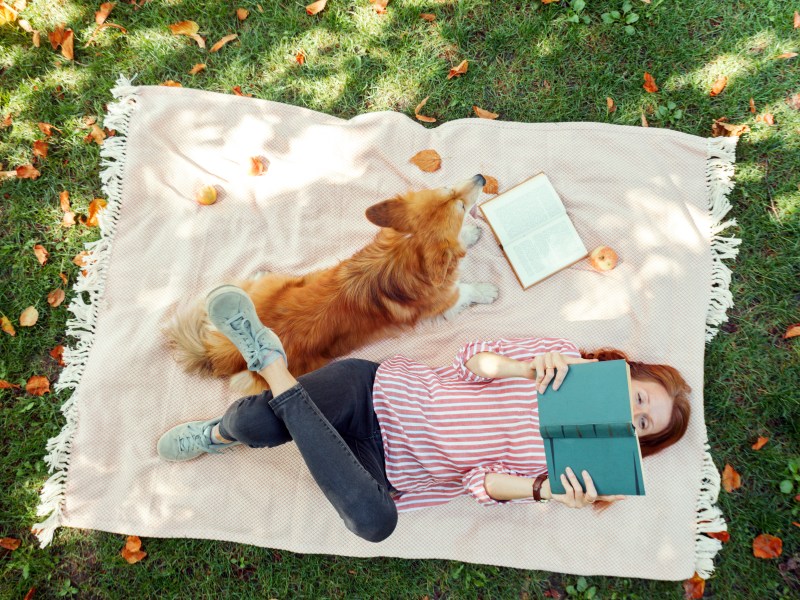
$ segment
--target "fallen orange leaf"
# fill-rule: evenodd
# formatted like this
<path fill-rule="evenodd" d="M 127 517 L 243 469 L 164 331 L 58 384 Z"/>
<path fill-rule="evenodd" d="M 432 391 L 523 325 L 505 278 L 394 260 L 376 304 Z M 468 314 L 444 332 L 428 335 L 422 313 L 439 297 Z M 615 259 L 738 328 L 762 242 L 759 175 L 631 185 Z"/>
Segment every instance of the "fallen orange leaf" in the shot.
<path fill-rule="evenodd" d="M 101 146 L 106 136 L 105 132 L 95 123 L 92 123 L 90 133 L 82 140 L 86 143 L 90 143 L 92 141 Z"/>
<path fill-rule="evenodd" d="M 129 564 L 133 564 L 139 562 L 147 555 L 146 552 L 140 550 L 141 546 L 141 540 L 136 536 L 128 536 L 125 547 L 121 550 L 121 554 Z"/>
<path fill-rule="evenodd" d="M 798 52 L 786 52 L 776 57 L 778 59 L 790 59 L 798 56 Z"/>
<path fill-rule="evenodd" d="M 762 534 L 753 539 L 753 556 L 760 558 L 767 559 L 776 558 L 782 554 L 782 541 L 780 538 L 767 534 Z"/>
<path fill-rule="evenodd" d="M 199 25 L 196 22 L 189 20 L 185 21 L 181 21 L 167 26 L 174 35 L 185 35 L 190 36 L 198 33 L 199 29 Z"/>
<path fill-rule="evenodd" d="M 789 326 L 786 331 L 784 335 L 784 339 L 792 338 L 793 337 L 800 336 L 800 323 L 796 323 Z"/>
<path fill-rule="evenodd" d="M 796 11 L 795 11 L 793 19 L 793 26 L 795 29 L 800 28 L 800 12 Z"/>
<path fill-rule="evenodd" d="M 386 10 L 389 0 L 369 0 L 375 10 L 376 14 L 386 14 L 387 10 Z"/>
<path fill-rule="evenodd" d="M 66 30 L 66 34 L 61 44 L 61 55 L 70 60 L 74 60 L 74 37 L 72 29 Z"/>
<path fill-rule="evenodd" d="M 468 60 L 463 60 L 459 65 L 450 69 L 447 78 L 448 80 L 454 77 L 462 75 L 466 73 L 468 69 Z"/>
<path fill-rule="evenodd" d="M 724 543 L 729 542 L 730 538 L 729 532 L 725 531 L 720 532 L 712 532 L 705 534 L 711 537 L 717 539 Z"/>
<path fill-rule="evenodd" d="M 713 97 L 718 95 L 725 89 L 728 80 L 726 76 L 720 76 L 714 83 L 711 88 L 710 95 Z"/>
<path fill-rule="evenodd" d="M 0 127 L 5 128 L 10 127 L 12 124 L 12 113 L 8 113 L 3 119 L 0 123 Z"/>
<path fill-rule="evenodd" d="M 305 63 L 306 59 L 306 54 L 303 50 L 299 50 L 295 55 L 295 60 L 298 64 L 302 65 Z"/>
<path fill-rule="evenodd" d="M 193 68 L 188 73 L 192 75 L 196 74 L 201 71 L 206 69 L 206 64 L 200 63 L 196 64 L 195 64 Z"/>
<path fill-rule="evenodd" d="M 42 140 L 36 140 L 33 144 L 33 154 L 42 158 L 46 158 L 49 150 L 49 145 L 46 141 Z"/>
<path fill-rule="evenodd" d="M 10 382 L 4 380 L 0 380 L 0 389 L 20 389 L 20 386 L 15 384 L 11 384 Z"/>
<path fill-rule="evenodd" d="M 130 551 L 133 552 L 140 550 L 142 544 L 141 539 L 137 536 L 127 536 L 126 540 L 126 544 L 125 548 Z"/>
<path fill-rule="evenodd" d="M 49 293 L 47 297 L 47 301 L 50 306 L 54 308 L 58 307 L 65 299 L 65 293 L 63 289 L 57 288 Z"/>
<path fill-rule="evenodd" d="M 95 20 L 97 25 L 102 25 L 105 21 L 109 15 L 115 4 L 111 2 L 106 2 L 100 5 L 100 10 L 96 11 L 95 16 Z"/>
<path fill-rule="evenodd" d="M 770 113 L 764 113 L 757 116 L 755 120 L 758 122 L 762 122 L 770 126 L 774 125 L 774 115 Z"/>
<path fill-rule="evenodd" d="M 750 128 L 747 124 L 737 125 L 726 123 L 727 119 L 724 117 L 716 120 L 712 125 L 712 137 L 731 137 L 735 136 L 738 137 L 745 133 L 750 132 Z"/>
<path fill-rule="evenodd" d="M 646 72 L 644 74 L 644 82 L 643 87 L 646 91 L 650 93 L 654 93 L 658 91 L 658 87 L 653 77 L 650 73 Z"/>
<path fill-rule="evenodd" d="M 759 450 L 768 442 L 769 438 L 765 437 L 758 437 L 758 440 L 750 447 L 754 450 Z"/>
<path fill-rule="evenodd" d="M 542 0 L 542 4 L 548 4 L 556 2 L 558 2 L 561 0 Z"/>
<path fill-rule="evenodd" d="M 39 129 L 47 136 L 52 136 L 52 130 L 59 131 L 57 132 L 61 133 L 61 131 L 48 123 L 40 122 L 38 124 Z"/>
<path fill-rule="evenodd" d="M 60 207 L 62 211 L 67 212 L 71 210 L 69 198 L 69 192 L 65 190 L 59 193 L 59 197 Z"/>
<path fill-rule="evenodd" d="M 236 10 L 236 14 L 239 21 L 243 21 L 248 17 L 249 13 L 249 11 L 243 8 L 239 8 Z"/>
<path fill-rule="evenodd" d="M 26 384 L 26 392 L 34 396 L 42 396 L 46 393 L 50 393 L 50 384 L 47 378 L 39 375 L 30 377 Z"/>
<path fill-rule="evenodd" d="M 33 32 L 32 39 L 32 43 L 34 47 L 39 48 L 40 46 L 40 31 L 38 30 L 34 30 Z M 34 589 L 36 588 L 31 588 Z"/>
<path fill-rule="evenodd" d="M 232 92 L 233 91 L 235 95 L 245 97 L 251 97 L 254 95 L 250 94 L 246 94 L 242 91 L 240 86 L 237 85 L 232 88 Z"/>
<path fill-rule="evenodd" d="M 64 345 L 58 345 L 52 349 L 49 353 L 50 356 L 56 360 L 59 366 L 65 366 L 63 359 Z"/>
<path fill-rule="evenodd" d="M 486 182 L 482 189 L 483 192 L 489 194 L 499 194 L 498 180 L 492 176 L 484 175 Z"/>
<path fill-rule="evenodd" d="M 703 597 L 704 593 L 705 580 L 703 579 L 695 572 L 693 577 L 683 582 L 683 586 L 685 594 L 684 598 L 695 600 Z"/>
<path fill-rule="evenodd" d="M 33 599 L 36 589 L 35 585 L 28 590 L 28 591 L 24 597 L 23 600 L 31 600 Z"/>
<path fill-rule="evenodd" d="M 31 327 L 35 325 L 38 320 L 39 316 L 38 310 L 33 306 L 29 306 L 20 314 L 19 321 L 19 325 L 23 327 Z"/>
<path fill-rule="evenodd" d="M 71 227 L 75 225 L 75 214 L 71 211 L 68 211 L 63 214 L 61 225 L 62 227 L 67 228 Z"/>
<path fill-rule="evenodd" d="M 441 165 L 441 156 L 434 150 L 428 149 L 419 152 L 413 156 L 410 160 L 411 163 L 417 165 L 423 172 L 433 172 L 439 169 Z"/>
<path fill-rule="evenodd" d="M 91 254 L 87 251 L 82 251 L 73 258 L 72 263 L 79 267 L 87 266 L 86 260 Z"/>
<path fill-rule="evenodd" d="M 196 41 L 196 42 L 201 49 L 205 49 L 205 39 L 199 35 L 197 34 L 193 34 L 189 35 L 189 37 Z"/>
<path fill-rule="evenodd" d="M 0 25 L 12 23 L 17 19 L 18 13 L 12 7 L 5 4 L 4 2 L 0 1 Z"/>
<path fill-rule="evenodd" d="M 250 157 L 250 164 L 248 172 L 248 175 L 253 176 L 258 176 L 264 173 L 265 169 L 265 165 L 262 157 L 257 156 L 255 157 Z"/>
<path fill-rule="evenodd" d="M 612 113 L 616 111 L 616 106 L 614 101 L 611 97 L 607 97 L 607 111 L 608 113 Z"/>
<path fill-rule="evenodd" d="M 13 551 L 19 548 L 20 544 L 21 543 L 19 539 L 7 537 L 2 537 L 4 538 L 0 538 L 0 547 Z"/>
<path fill-rule="evenodd" d="M 421 13 L 420 16 L 423 20 L 425 20 L 429 22 L 432 22 L 436 20 L 436 15 L 431 13 Z"/>
<path fill-rule="evenodd" d="M 750 111 L 751 113 L 755 113 L 756 111 L 755 102 L 754 104 L 754 99 L 751 97 L 749 101 Z"/>
<path fill-rule="evenodd" d="M 216 52 L 229 42 L 238 38 L 238 34 L 229 34 L 220 39 L 218 42 L 213 45 L 209 51 L 211 54 Z"/>
<path fill-rule="evenodd" d="M 325 7 L 327 3 L 327 0 L 319 0 L 313 3 L 306 6 L 306 11 L 308 15 L 314 15 L 322 11 Z"/>
<path fill-rule="evenodd" d="M 490 120 L 498 118 L 499 114 L 488 111 L 481 108 L 477 106 L 473 105 L 473 109 L 476 115 L 480 118 L 488 119 Z"/>
<path fill-rule="evenodd" d="M 15 169 L 16 177 L 20 179 L 34 179 L 38 178 L 41 174 L 39 170 L 29 164 L 20 166 Z"/>
<path fill-rule="evenodd" d="M 33 247 L 33 251 L 40 264 L 45 265 L 49 257 L 49 253 L 41 244 L 37 244 Z"/>
<path fill-rule="evenodd" d="M 98 216 L 101 211 L 107 206 L 107 201 L 100 198 L 94 198 L 89 206 L 86 218 L 82 219 L 82 223 L 88 227 L 95 227 L 99 225 Z"/>
<path fill-rule="evenodd" d="M 730 464 L 726 464 L 722 476 L 722 483 L 725 490 L 730 493 L 732 491 L 741 487 L 741 478 L 739 472 L 738 474 Z"/>
<path fill-rule="evenodd" d="M 15 330 L 9 319 L 4 315 L 0 319 L 0 327 L 3 331 L 12 336 L 15 336 L 16 334 Z"/>
<path fill-rule="evenodd" d="M 649 127 L 649 124 L 644 113 L 645 112 L 641 112 L 641 123 L 642 127 Z"/>
<path fill-rule="evenodd" d="M 69 284 L 68 283 L 68 280 L 66 275 L 63 273 L 59 273 L 59 276 L 65 285 Z"/>
<path fill-rule="evenodd" d="M 419 120 L 423 122 L 432 123 L 436 122 L 435 118 L 429 116 L 423 115 L 420 112 L 428 100 L 430 96 L 426 96 L 415 108 L 415 117 Z"/>
<path fill-rule="evenodd" d="M 160 84 L 161 86 L 172 87 L 182 87 L 182 84 L 173 80 L 166 80 Z"/>

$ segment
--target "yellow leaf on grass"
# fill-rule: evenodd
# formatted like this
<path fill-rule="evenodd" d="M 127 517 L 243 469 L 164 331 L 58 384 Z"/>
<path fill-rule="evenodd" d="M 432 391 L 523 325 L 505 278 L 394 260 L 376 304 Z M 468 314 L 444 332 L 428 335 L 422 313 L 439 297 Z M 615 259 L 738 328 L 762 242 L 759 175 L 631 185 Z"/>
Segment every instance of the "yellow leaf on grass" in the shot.
<path fill-rule="evenodd" d="M 448 80 L 455 77 L 462 75 L 466 73 L 468 69 L 468 60 L 464 60 L 458 65 L 450 69 L 447 78 Z"/>
<path fill-rule="evenodd" d="M 53 130 L 57 131 L 61 134 L 61 131 L 48 123 L 40 122 L 38 124 L 39 129 L 47 136 L 51 136 Z"/>
<path fill-rule="evenodd" d="M 387 12 L 386 8 L 388 4 L 389 0 L 369 0 L 377 14 L 386 14 Z"/>
<path fill-rule="evenodd" d="M 783 337 L 786 339 L 798 336 L 800 336 L 800 323 L 796 323 L 789 326 L 786 331 Z"/>
<path fill-rule="evenodd" d="M 100 198 L 94 198 L 90 204 L 88 210 L 87 217 L 81 220 L 83 224 L 89 227 L 95 227 L 99 225 L 98 216 L 101 211 L 107 206 L 107 201 Z"/>
<path fill-rule="evenodd" d="M 19 539 L 7 537 L 3 537 L 5 538 L 0 538 L 0 547 L 13 551 L 19 548 L 20 544 L 21 543 Z"/>
<path fill-rule="evenodd" d="M 12 23 L 17 19 L 18 13 L 10 6 L 1 1 L 0 2 L 0 25 Z"/>
<path fill-rule="evenodd" d="M 86 143 L 91 143 L 93 140 L 97 145 L 102 145 L 103 141 L 106 137 L 105 133 L 96 123 L 92 123 L 90 133 L 86 135 L 83 141 Z"/>
<path fill-rule="evenodd" d="M 425 20 L 429 22 L 432 22 L 436 20 L 436 15 L 431 13 L 421 13 L 420 16 L 423 20 Z"/>
<path fill-rule="evenodd" d="M 171 31 L 174 35 L 185 35 L 190 36 L 198 33 L 199 29 L 199 25 L 196 22 L 189 20 L 185 21 L 182 21 L 169 25 L 168 26 Z"/>
<path fill-rule="evenodd" d="M 710 92 L 710 96 L 714 97 L 720 94 L 725 88 L 728 80 L 726 76 L 720 76 L 714 83 L 711 88 Z"/>
<path fill-rule="evenodd" d="M 36 396 L 40 396 L 50 392 L 50 387 L 49 380 L 44 376 L 37 375 L 30 377 L 26 384 L 26 391 L 31 395 Z"/>
<path fill-rule="evenodd" d="M 95 12 L 95 21 L 97 25 L 102 25 L 105 21 L 109 15 L 115 4 L 111 2 L 106 2 L 100 5 L 100 10 Z"/>
<path fill-rule="evenodd" d="M 75 225 L 75 215 L 72 211 L 68 211 L 63 214 L 61 225 L 66 228 L 71 227 Z"/>
<path fill-rule="evenodd" d="M 650 73 L 646 72 L 644 74 L 644 82 L 643 87 L 646 91 L 650 93 L 654 93 L 658 91 L 658 87 L 653 77 Z"/>
<path fill-rule="evenodd" d="M 236 14 L 239 21 L 243 21 L 248 17 L 249 13 L 249 11 L 243 8 L 239 8 L 236 10 Z"/>
<path fill-rule="evenodd" d="M 50 306 L 54 308 L 58 307 L 65 299 L 65 293 L 63 289 L 59 288 L 50 292 L 47 297 L 47 301 Z"/>
<path fill-rule="evenodd" d="M 52 349 L 49 353 L 50 356 L 56 360 L 59 366 L 65 366 L 63 359 L 64 345 L 58 345 Z"/>
<path fill-rule="evenodd" d="M 757 112 L 756 111 L 755 102 L 754 104 L 754 99 L 751 97 L 749 101 L 750 112 L 753 113 Z"/>
<path fill-rule="evenodd" d="M 712 125 L 712 137 L 730 137 L 734 136 L 738 137 L 745 133 L 750 132 L 750 127 L 745 124 L 738 125 L 727 123 L 727 117 L 717 119 Z"/>
<path fill-rule="evenodd" d="M 313 3 L 306 6 L 306 11 L 308 15 L 314 15 L 322 11 L 325 7 L 327 3 L 327 0 L 319 0 Z"/>
<path fill-rule="evenodd" d="M 74 257 L 72 261 L 76 266 L 81 267 L 86 266 L 86 260 L 91 254 L 87 251 L 82 251 Z"/>
<path fill-rule="evenodd" d="M 769 438 L 760 436 L 756 442 L 751 446 L 753 450 L 759 450 L 768 442 Z"/>
<path fill-rule="evenodd" d="M 757 122 L 762 122 L 770 126 L 774 125 L 775 122 L 773 113 L 764 113 L 757 116 L 755 120 Z"/>
<path fill-rule="evenodd" d="M 196 74 L 201 71 L 206 69 L 206 64 L 200 63 L 196 64 L 195 64 L 193 68 L 188 73 L 192 75 Z"/>
<path fill-rule="evenodd" d="M 433 172 L 439 169 L 441 165 L 441 156 L 434 150 L 428 149 L 419 152 L 413 156 L 410 160 L 411 163 L 417 165 L 423 172 Z"/>
<path fill-rule="evenodd" d="M 423 122 L 432 123 L 436 122 L 436 119 L 432 117 L 423 115 L 420 112 L 428 100 L 430 96 L 426 96 L 415 108 L 415 116 L 418 120 Z"/>
<path fill-rule="evenodd" d="M 4 314 L 0 319 L 0 328 L 6 333 L 12 336 L 16 336 L 16 331 L 8 318 Z"/>
<path fill-rule="evenodd" d="M 34 179 L 38 178 L 41 174 L 39 170 L 29 164 L 27 165 L 23 165 L 16 168 L 16 177 L 20 179 Z"/>
<path fill-rule="evenodd" d="M 220 39 L 218 42 L 213 45 L 209 51 L 211 54 L 216 52 L 229 42 L 238 38 L 238 34 L 229 34 Z"/>
<path fill-rule="evenodd" d="M 46 141 L 42 140 L 36 140 L 33 144 L 33 154 L 42 158 L 46 158 L 49 150 L 49 145 Z"/>
<path fill-rule="evenodd" d="M 499 114 L 488 111 L 481 108 L 473 105 L 473 109 L 476 115 L 481 118 L 488 119 L 495 119 L 499 117 Z"/>
<path fill-rule="evenodd" d="M 45 265 L 49 257 L 49 253 L 41 244 L 37 244 L 33 246 L 33 251 L 40 264 Z"/>
<path fill-rule="evenodd" d="M 617 108 L 614 101 L 611 97 L 607 97 L 607 113 L 611 113 L 615 112 Z"/>
<path fill-rule="evenodd" d="M 67 212 L 71 210 L 69 198 L 69 192 L 65 190 L 59 193 L 59 197 L 60 207 L 62 211 Z"/>
<path fill-rule="evenodd" d="M 739 473 L 735 471 L 731 465 L 726 464 L 722 475 L 722 483 L 725 490 L 730 493 L 732 491 L 741 487 L 741 478 Z"/>
<path fill-rule="evenodd" d="M 166 80 L 160 84 L 161 86 L 172 87 L 182 87 L 182 84 L 173 80 Z"/>
<path fill-rule="evenodd" d="M 20 314 L 19 321 L 19 325 L 23 327 L 31 327 L 35 325 L 38 320 L 39 314 L 37 309 L 33 306 L 29 306 Z"/>

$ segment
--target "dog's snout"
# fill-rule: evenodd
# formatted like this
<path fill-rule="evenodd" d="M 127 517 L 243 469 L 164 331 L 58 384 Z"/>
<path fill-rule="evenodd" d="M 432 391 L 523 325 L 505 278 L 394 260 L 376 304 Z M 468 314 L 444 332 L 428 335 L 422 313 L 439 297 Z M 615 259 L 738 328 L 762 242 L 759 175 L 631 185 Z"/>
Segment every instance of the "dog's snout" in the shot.
<path fill-rule="evenodd" d="M 473 179 L 476 183 L 478 185 L 482 186 L 486 184 L 486 179 L 480 174 L 478 174 L 473 177 Z"/>

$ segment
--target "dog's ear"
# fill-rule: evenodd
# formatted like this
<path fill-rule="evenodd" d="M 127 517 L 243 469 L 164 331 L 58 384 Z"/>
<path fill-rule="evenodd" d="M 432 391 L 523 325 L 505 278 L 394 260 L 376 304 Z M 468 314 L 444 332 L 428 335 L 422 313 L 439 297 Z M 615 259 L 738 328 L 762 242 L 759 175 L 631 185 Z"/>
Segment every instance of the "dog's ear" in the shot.
<path fill-rule="evenodd" d="M 385 200 L 369 207 L 366 211 L 366 216 L 368 220 L 377 226 L 391 228 L 399 232 L 407 233 L 413 231 L 408 220 L 404 202 L 399 196 L 394 198 Z"/>

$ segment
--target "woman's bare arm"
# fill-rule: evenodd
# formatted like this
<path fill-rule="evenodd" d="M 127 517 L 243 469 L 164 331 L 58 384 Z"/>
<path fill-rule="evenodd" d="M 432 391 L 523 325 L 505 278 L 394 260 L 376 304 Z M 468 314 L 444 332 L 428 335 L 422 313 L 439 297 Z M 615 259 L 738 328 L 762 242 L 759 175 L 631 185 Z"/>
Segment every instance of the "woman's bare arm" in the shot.
<path fill-rule="evenodd" d="M 481 352 L 476 354 L 465 363 L 466 367 L 475 374 L 482 377 L 496 379 L 514 377 L 527 377 L 531 372 L 526 363 L 490 352 Z"/>

